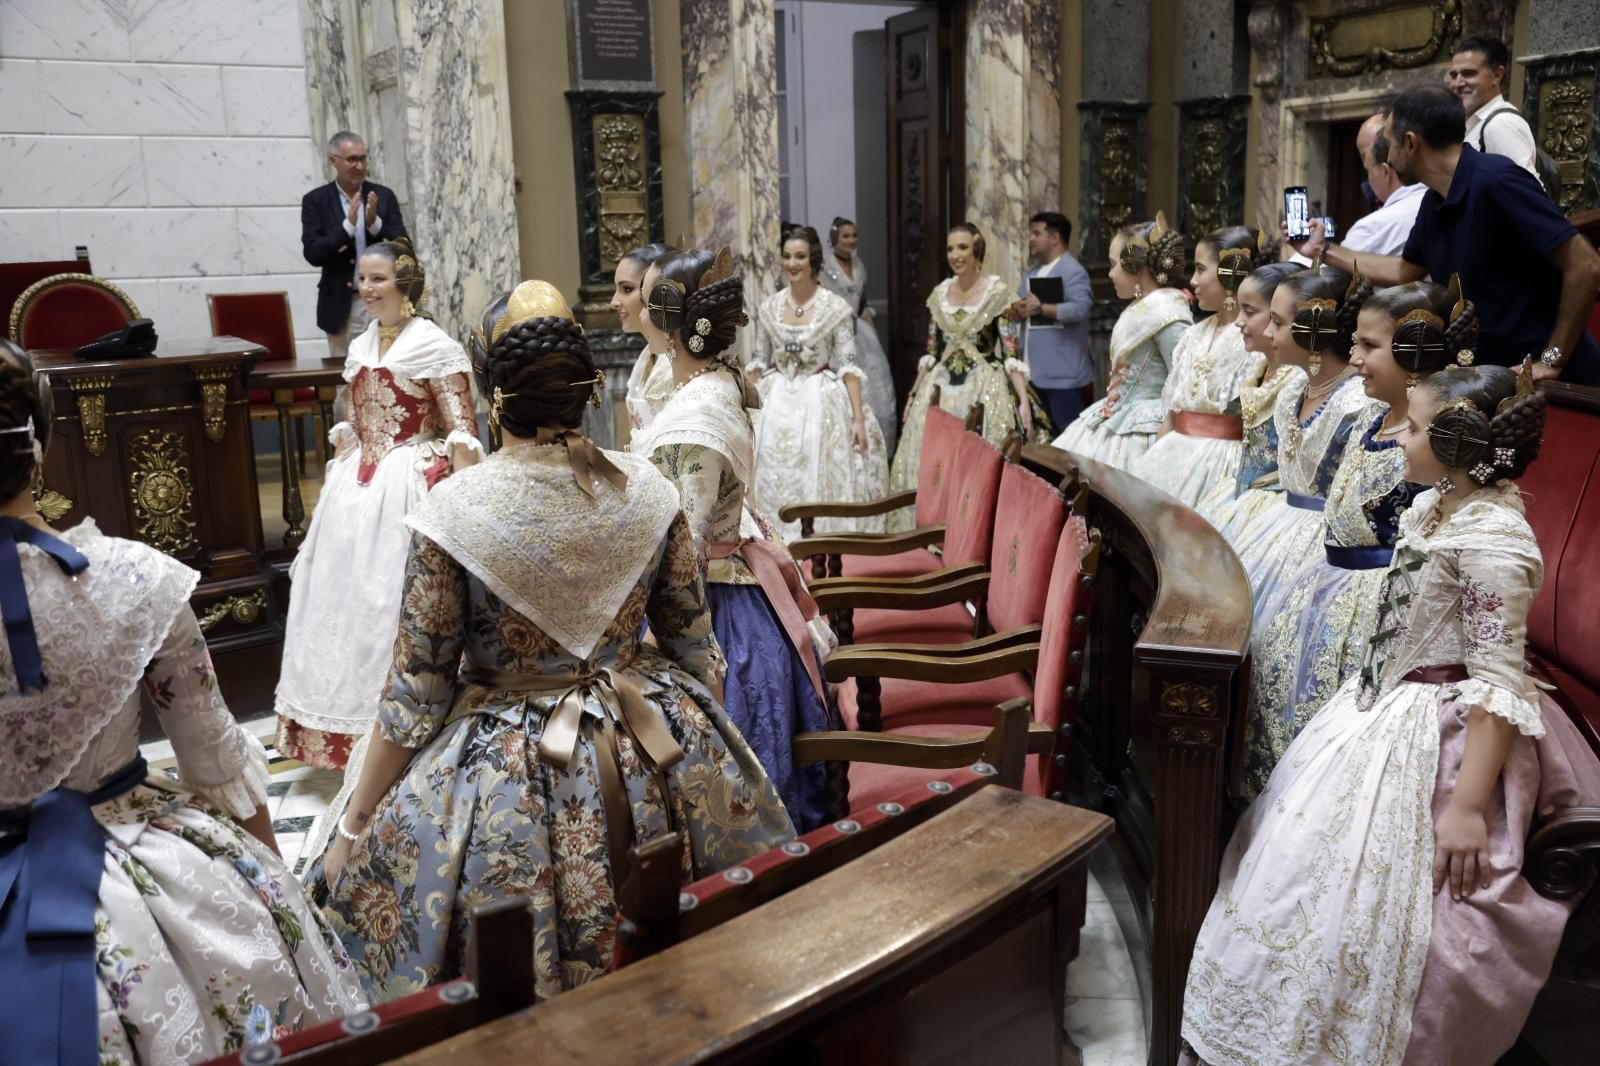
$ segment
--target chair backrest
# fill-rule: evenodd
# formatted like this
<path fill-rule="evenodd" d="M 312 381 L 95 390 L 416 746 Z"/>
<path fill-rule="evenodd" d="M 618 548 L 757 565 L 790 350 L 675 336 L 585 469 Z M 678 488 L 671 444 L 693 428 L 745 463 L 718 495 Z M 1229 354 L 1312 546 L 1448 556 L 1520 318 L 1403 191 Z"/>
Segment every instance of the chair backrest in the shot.
<path fill-rule="evenodd" d="M 955 453 L 954 478 L 945 516 L 944 562 L 947 567 L 988 562 L 1004 458 L 1000 450 L 973 431 L 964 431 Z"/>
<path fill-rule="evenodd" d="M 267 349 L 272 360 L 293 360 L 296 356 L 291 312 L 287 293 L 280 291 L 248 293 L 212 293 L 207 295 L 211 326 L 213 336 L 233 336 L 256 343 Z"/>
<path fill-rule="evenodd" d="M 1067 514 L 1066 499 L 1055 485 L 1017 464 L 1005 463 L 994 516 L 994 530 L 988 563 L 989 581 L 986 599 L 988 624 L 996 633 L 1042 622 L 1057 546 Z"/>
<path fill-rule="evenodd" d="M 945 522 L 951 483 L 955 480 L 950 476 L 953 457 L 962 438 L 963 424 L 961 419 L 937 406 L 930 406 L 926 415 L 919 467 L 915 511 L 915 525 L 919 527 Z"/>
<path fill-rule="evenodd" d="M 34 283 L 19 296 L 12 308 L 9 321 L 11 336 L 27 349 L 76 348 L 107 333 L 119 330 L 130 321 L 142 316 L 132 299 L 115 285 L 87 274 L 66 273 L 53 275 Z"/>
<path fill-rule="evenodd" d="M 1064 523 L 1055 552 L 1040 639 L 1039 665 L 1034 678 L 1034 721 L 1048 726 L 1056 736 L 1055 759 L 1041 760 L 1037 776 L 1027 782 L 1028 789 L 1055 799 L 1065 799 L 1072 730 L 1076 722 L 1088 636 L 1094 578 L 1098 569 L 1100 534 L 1089 528 L 1084 517 L 1075 513 Z"/>
<path fill-rule="evenodd" d="M 0 263 L 0 330 L 5 330 L 5 336 L 14 340 L 10 332 L 10 314 L 17 300 L 25 290 L 37 282 L 54 275 L 69 273 L 92 274 L 92 267 L 85 248 L 79 248 L 81 258 L 74 260 L 20 262 Z"/>

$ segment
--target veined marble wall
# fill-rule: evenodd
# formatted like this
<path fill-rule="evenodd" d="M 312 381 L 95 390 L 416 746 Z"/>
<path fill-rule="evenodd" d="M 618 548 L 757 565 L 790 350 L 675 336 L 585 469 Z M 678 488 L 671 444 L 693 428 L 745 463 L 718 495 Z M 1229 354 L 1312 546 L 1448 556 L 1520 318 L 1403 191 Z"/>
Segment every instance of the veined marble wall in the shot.
<path fill-rule="evenodd" d="M 295 7 L 271 0 L 169 0 L 135 5 L 123 0 L 0 0 L 0 260 L 72 259 L 75 246 L 87 245 L 95 272 L 124 288 L 165 338 L 206 337 L 210 331 L 206 294 L 216 292 L 287 291 L 300 355 L 320 355 L 327 344 L 315 323 L 317 272 L 301 258 L 299 198 L 320 180 L 320 152 L 310 136 L 300 21 Z"/>
<path fill-rule="evenodd" d="M 778 176 L 778 130 L 776 107 L 775 9 L 772 0 L 681 0 L 681 22 L 693 233 L 685 235 L 691 244 L 716 249 L 729 244 L 745 277 L 747 309 L 753 314 L 759 300 L 779 287 L 778 244 L 781 209 Z M 741 336 L 742 355 L 748 355 L 748 333 Z M 667 239 L 675 242 L 680 235 L 668 232 Z"/>

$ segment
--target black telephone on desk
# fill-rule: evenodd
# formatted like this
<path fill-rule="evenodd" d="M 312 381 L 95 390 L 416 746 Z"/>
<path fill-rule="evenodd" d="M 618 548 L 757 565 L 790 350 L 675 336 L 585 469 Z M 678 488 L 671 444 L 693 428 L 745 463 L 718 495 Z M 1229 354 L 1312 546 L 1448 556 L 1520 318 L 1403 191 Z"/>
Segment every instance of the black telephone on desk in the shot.
<path fill-rule="evenodd" d="M 157 346 L 158 338 L 152 322 L 149 318 L 138 318 L 131 321 L 120 330 L 109 333 L 76 349 L 74 353 L 75 357 L 87 361 L 148 357 L 153 354 Z"/>

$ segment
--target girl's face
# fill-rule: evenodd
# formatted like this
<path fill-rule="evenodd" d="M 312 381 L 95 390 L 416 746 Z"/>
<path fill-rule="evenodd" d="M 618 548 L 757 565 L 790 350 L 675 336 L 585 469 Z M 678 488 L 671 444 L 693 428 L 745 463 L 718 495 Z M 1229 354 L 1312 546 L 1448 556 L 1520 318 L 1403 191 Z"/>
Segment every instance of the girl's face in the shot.
<path fill-rule="evenodd" d="M 1113 284 L 1118 298 L 1124 300 L 1133 299 L 1135 286 L 1139 279 L 1135 276 L 1127 273 L 1121 265 L 1121 256 L 1126 243 L 1124 237 L 1118 236 L 1113 239 L 1109 249 L 1109 257 L 1110 261 L 1109 276 Z"/>
<path fill-rule="evenodd" d="M 1310 353 L 1298 345 L 1293 338 L 1291 326 L 1295 316 L 1298 295 L 1288 284 L 1282 284 L 1276 290 L 1270 303 L 1268 321 L 1263 332 L 1264 339 L 1280 363 L 1304 368 L 1308 366 Z"/>
<path fill-rule="evenodd" d="M 1263 294 L 1260 284 L 1247 277 L 1241 284 L 1236 297 L 1238 309 L 1234 324 L 1240 329 L 1247 351 L 1275 356 L 1272 346 L 1268 343 L 1266 332 L 1270 323 L 1270 300 Z"/>
<path fill-rule="evenodd" d="M 853 257 L 856 251 L 859 241 L 857 229 L 854 225 L 846 224 L 839 227 L 834 244 L 836 252 L 843 258 L 847 259 Z"/>
<path fill-rule="evenodd" d="M 974 247 L 974 237 L 964 230 L 950 232 L 947 237 L 947 263 L 956 275 L 969 276 L 975 274 L 978 268 L 978 262 Z"/>
<path fill-rule="evenodd" d="M 640 321 L 643 308 L 642 284 L 644 271 L 639 262 L 629 259 L 619 261 L 614 272 L 614 289 L 610 304 L 611 309 L 617 313 L 621 330 L 628 334 L 641 333 Z"/>
<path fill-rule="evenodd" d="M 1396 323 L 1389 315 L 1377 309 L 1366 308 L 1358 315 L 1356 335 L 1350 365 L 1362 379 L 1365 392 L 1370 397 L 1388 404 L 1392 408 L 1403 409 L 1406 403 L 1406 386 L 1409 375 L 1393 358 L 1392 343 Z"/>
<path fill-rule="evenodd" d="M 369 315 L 385 326 L 392 326 L 398 323 L 405 317 L 402 310 L 403 296 L 396 283 L 394 265 L 389 259 L 380 254 L 373 253 L 362 256 L 359 263 L 358 288 L 364 305 Z"/>
<path fill-rule="evenodd" d="M 643 306 L 648 300 L 649 296 L 660 276 L 657 267 L 653 265 L 645 273 L 640 284 L 641 302 L 641 310 L 637 317 L 640 333 L 644 336 L 651 351 L 656 352 L 665 352 L 669 350 L 669 340 L 667 334 L 655 325 L 651 319 L 647 308 Z"/>
<path fill-rule="evenodd" d="M 794 238 L 783 242 L 781 264 L 788 283 L 792 285 L 801 279 L 812 277 L 811 248 L 809 241 L 801 238 Z"/>
<path fill-rule="evenodd" d="M 1431 423 L 1439 402 L 1425 382 L 1412 391 L 1406 413 L 1406 430 L 1402 443 L 1406 464 L 1406 480 L 1419 484 L 1432 484 L 1447 474 L 1447 469 L 1433 452 L 1427 428 Z"/>
<path fill-rule="evenodd" d="M 1216 312 L 1223 307 L 1227 294 L 1217 273 L 1219 255 L 1209 244 L 1202 242 L 1196 247 L 1194 270 L 1190 280 L 1190 285 L 1200 307 L 1203 311 Z"/>

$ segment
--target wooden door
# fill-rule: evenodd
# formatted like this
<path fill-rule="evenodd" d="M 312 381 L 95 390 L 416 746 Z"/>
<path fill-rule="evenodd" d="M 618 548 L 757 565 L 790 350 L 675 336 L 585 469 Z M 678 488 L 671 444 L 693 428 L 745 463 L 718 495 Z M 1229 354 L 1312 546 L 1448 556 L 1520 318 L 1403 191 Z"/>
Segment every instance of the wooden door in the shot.
<path fill-rule="evenodd" d="M 886 20 L 885 33 L 888 116 L 888 265 L 890 336 L 889 359 L 902 401 L 915 378 L 917 362 L 925 349 L 928 320 L 925 302 L 930 291 L 947 273 L 943 238 L 949 226 L 963 218 L 965 190 L 961 34 L 963 4 L 939 1 Z"/>

